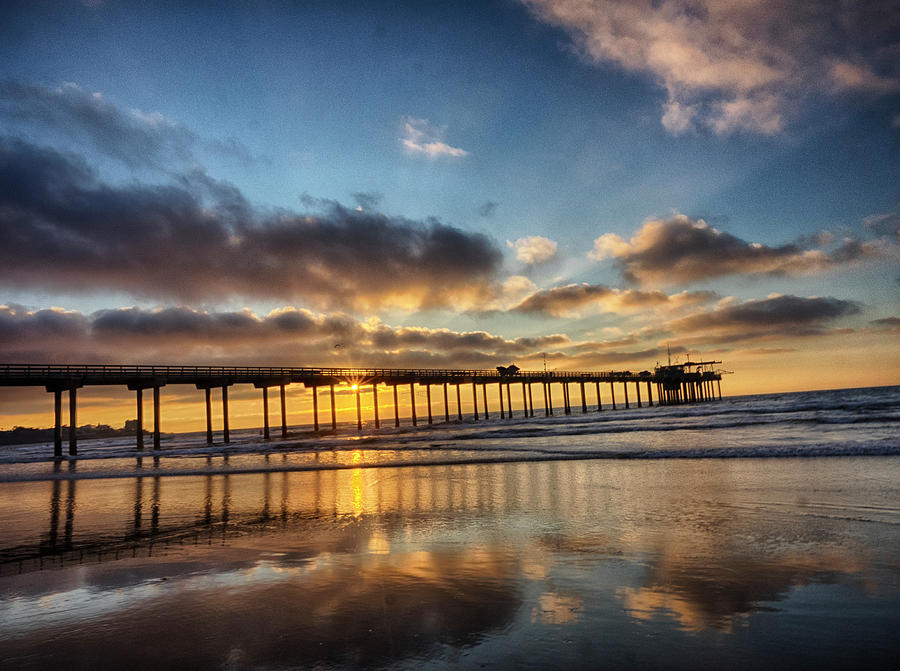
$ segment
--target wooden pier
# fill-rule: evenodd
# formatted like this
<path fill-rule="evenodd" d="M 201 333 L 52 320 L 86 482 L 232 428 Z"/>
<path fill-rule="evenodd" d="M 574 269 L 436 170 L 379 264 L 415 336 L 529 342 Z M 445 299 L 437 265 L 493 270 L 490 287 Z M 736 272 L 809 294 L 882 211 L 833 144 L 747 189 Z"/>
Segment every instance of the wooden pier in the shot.
<path fill-rule="evenodd" d="M 152 449 L 160 450 L 160 388 L 167 385 L 192 385 L 205 392 L 207 440 L 210 445 L 215 441 L 212 423 L 212 389 L 221 389 L 223 443 L 230 443 L 228 388 L 236 384 L 251 384 L 262 392 L 264 439 L 270 439 L 269 412 L 269 388 L 279 388 L 282 438 L 287 438 L 286 385 L 301 384 L 312 393 L 314 431 L 320 431 L 320 389 L 328 388 L 331 430 L 337 430 L 335 386 L 348 385 L 356 395 L 357 429 L 363 429 L 361 394 L 371 387 L 375 429 L 381 428 L 378 401 L 378 384 L 393 388 L 394 427 L 400 427 L 399 390 L 408 387 L 411 400 L 411 425 L 417 425 L 416 386 L 425 387 L 428 407 L 427 424 L 433 424 L 432 387 L 441 390 L 443 422 L 451 422 L 448 387 L 455 386 L 456 418 L 463 421 L 463 394 L 471 394 L 473 420 L 489 419 L 491 412 L 499 412 L 499 418 L 535 417 L 533 385 L 541 384 L 544 417 L 554 416 L 553 385 L 561 391 L 562 405 L 558 410 L 567 415 L 573 412 L 571 386 L 577 386 L 582 414 L 589 412 L 588 389 L 595 393 L 596 404 L 590 404 L 593 411 L 602 412 L 601 385 L 609 385 L 612 410 L 617 409 L 615 385 L 621 385 L 625 409 L 632 408 L 628 385 L 633 385 L 636 407 L 654 406 L 653 389 L 659 406 L 721 400 L 721 372 L 713 367 L 721 361 L 688 362 L 658 367 L 653 371 L 522 371 L 513 366 L 491 370 L 192 366 L 0 364 L 0 386 L 41 386 L 54 395 L 54 457 L 62 458 L 62 392 L 68 396 L 68 455 L 77 455 L 77 390 L 86 386 L 123 385 L 136 393 L 136 438 L 138 451 L 144 448 L 143 390 L 152 390 L 153 408 Z M 488 407 L 488 385 L 498 385 L 499 408 Z M 515 404 L 512 391 L 520 386 L 521 391 Z"/>

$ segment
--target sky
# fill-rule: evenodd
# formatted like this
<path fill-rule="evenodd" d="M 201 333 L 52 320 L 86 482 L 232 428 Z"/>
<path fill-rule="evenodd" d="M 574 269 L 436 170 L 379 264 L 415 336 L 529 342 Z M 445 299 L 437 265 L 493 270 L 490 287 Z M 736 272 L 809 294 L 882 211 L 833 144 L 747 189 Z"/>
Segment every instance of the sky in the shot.
<path fill-rule="evenodd" d="M 672 357 L 722 360 L 727 394 L 900 384 L 900 2 L 637 0 L 480 0 L 476 2 L 156 2 L 73 1 L 4 3 L 0 11 L 0 363 L 108 363 L 487 368 L 514 363 L 524 369 L 645 370 Z M 1 390 L 0 426 L 48 424 L 46 397 Z M 112 392 L 95 405 L 113 407 Z"/>

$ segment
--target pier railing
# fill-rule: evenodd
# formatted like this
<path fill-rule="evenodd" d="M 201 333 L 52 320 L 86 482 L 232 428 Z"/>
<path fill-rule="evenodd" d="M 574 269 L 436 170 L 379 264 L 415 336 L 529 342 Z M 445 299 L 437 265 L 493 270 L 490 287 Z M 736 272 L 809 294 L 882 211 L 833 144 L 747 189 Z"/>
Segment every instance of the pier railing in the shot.
<path fill-rule="evenodd" d="M 50 381 L 65 379 L 79 379 L 84 384 L 102 384 L 125 379 L 166 379 L 173 383 L 184 380 L 188 383 L 201 382 L 205 379 L 229 379 L 235 382 L 282 378 L 300 382 L 317 378 L 335 378 L 348 380 L 377 378 L 384 379 L 434 379 L 439 378 L 458 379 L 487 378 L 491 379 L 578 380 L 624 381 L 652 379 L 650 372 L 636 373 L 629 371 L 531 371 L 521 370 L 512 375 L 489 369 L 375 368 L 361 367 L 282 367 L 145 365 L 7 364 L 0 364 L 0 385 L 42 385 Z"/>

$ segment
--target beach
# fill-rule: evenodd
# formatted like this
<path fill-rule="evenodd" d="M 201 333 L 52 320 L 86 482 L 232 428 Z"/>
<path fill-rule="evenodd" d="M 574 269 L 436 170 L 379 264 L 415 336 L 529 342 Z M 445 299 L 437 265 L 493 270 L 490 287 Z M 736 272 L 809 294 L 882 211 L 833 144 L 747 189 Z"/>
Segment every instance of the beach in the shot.
<path fill-rule="evenodd" d="M 33 479 L 0 483 L 0 523 L 3 559 L 0 581 L 0 658 L 3 668 L 155 668 L 161 666 L 208 668 L 599 668 L 891 668 L 900 649 L 894 634 L 900 622 L 900 465 L 896 456 L 593 458 L 365 467 L 362 448 L 338 454 L 341 467 L 238 473 L 213 468 L 203 474 Z"/>

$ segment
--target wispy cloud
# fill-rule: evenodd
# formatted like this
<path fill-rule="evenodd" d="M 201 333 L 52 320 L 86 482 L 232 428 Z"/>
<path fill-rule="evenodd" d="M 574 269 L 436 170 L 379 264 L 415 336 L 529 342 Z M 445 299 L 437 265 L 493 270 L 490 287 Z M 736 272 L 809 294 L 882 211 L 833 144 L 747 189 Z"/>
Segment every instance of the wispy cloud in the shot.
<path fill-rule="evenodd" d="M 112 103 L 99 92 L 88 92 L 72 82 L 53 89 L 6 80 L 0 82 L 0 115 L 12 121 L 58 130 L 71 139 L 91 144 L 94 148 L 130 167 L 150 167 L 158 169 L 170 169 L 173 161 L 180 163 L 196 162 L 195 152 L 199 148 L 230 156 L 244 162 L 251 161 L 250 151 L 234 138 L 223 140 L 205 140 L 184 126 L 174 122 L 158 112 L 147 113 L 137 109 L 124 110 Z"/>
<path fill-rule="evenodd" d="M 213 180 L 203 173 L 183 174 L 175 183 L 112 185 L 102 182 L 82 160 L 20 141 L 0 140 L 0 207 L 6 224 L 0 228 L 0 286 L 73 292 L 120 290 L 138 296 L 181 301 L 207 301 L 236 296 L 297 301 L 314 306 L 345 309 L 375 309 L 386 306 L 409 308 L 476 305 L 495 290 L 502 256 L 495 243 L 485 236 L 431 220 L 423 222 L 346 208 L 334 202 L 321 214 L 257 210 L 230 184 Z"/>
<path fill-rule="evenodd" d="M 798 97 L 820 92 L 822 82 L 831 81 L 835 90 L 847 89 L 886 93 L 898 90 L 900 74 L 894 43 L 900 6 L 896 1 L 833 4 L 810 0 L 786 3 L 772 0 L 754 2 L 697 0 L 611 0 L 587 3 L 582 0 L 521 0 L 539 19 L 568 31 L 586 60 L 616 64 L 628 70 L 650 73 L 668 92 L 661 121 L 673 135 L 704 127 L 719 133 L 743 131 L 773 135 L 783 129 Z"/>
<path fill-rule="evenodd" d="M 773 247 L 746 241 L 706 224 L 702 219 L 694 220 L 684 215 L 677 215 L 668 220 L 650 219 L 627 241 L 615 234 L 605 234 L 597 238 L 589 255 L 594 260 L 613 258 L 621 265 L 626 280 L 642 285 L 664 286 L 738 274 L 783 275 L 805 275 L 831 270 L 863 259 L 881 256 L 883 252 L 876 242 L 863 242 L 853 238 L 845 238 L 830 249 L 808 248 L 798 242 Z M 826 245 L 832 236 L 821 236 L 805 241 Z"/>
<path fill-rule="evenodd" d="M 612 312 L 625 312 L 654 309 L 663 307 L 672 310 L 709 302 L 718 299 L 719 295 L 711 291 L 689 292 L 669 295 L 661 291 L 642 291 L 582 283 L 560 286 L 534 292 L 513 308 L 515 312 L 537 315 L 559 317 L 576 315 L 580 309 L 591 309 Z"/>
<path fill-rule="evenodd" d="M 469 152 L 461 148 L 452 146 L 445 142 L 446 128 L 431 125 L 427 119 L 404 117 L 402 121 L 402 134 L 400 139 L 403 146 L 410 154 L 424 156 L 431 159 L 446 157 L 458 158 L 467 156 Z"/>

